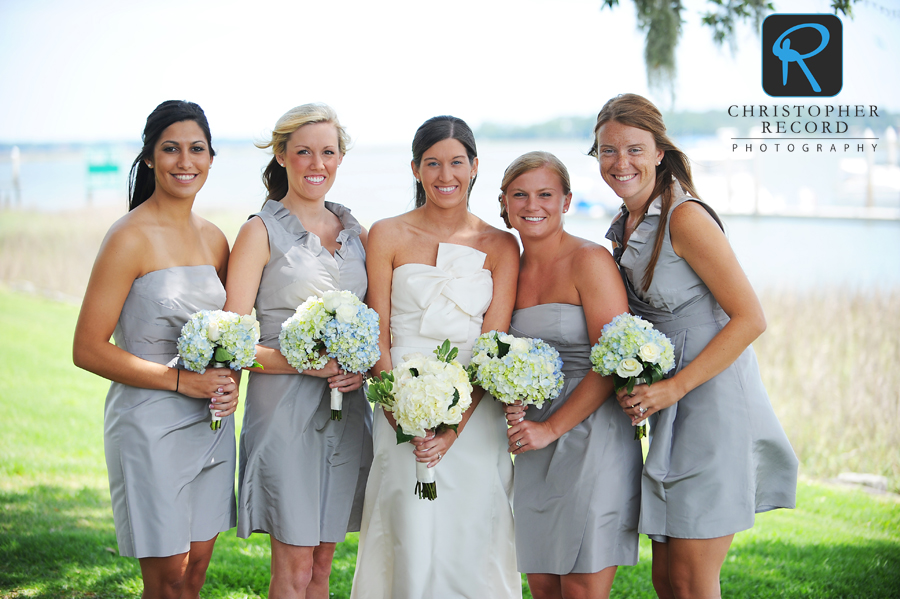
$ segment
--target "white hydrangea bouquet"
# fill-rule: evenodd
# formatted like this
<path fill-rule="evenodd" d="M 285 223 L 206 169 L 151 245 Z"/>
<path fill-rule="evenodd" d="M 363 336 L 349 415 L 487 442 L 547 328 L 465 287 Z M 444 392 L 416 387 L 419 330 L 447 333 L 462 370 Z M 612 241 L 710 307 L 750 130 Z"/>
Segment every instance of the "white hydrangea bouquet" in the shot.
<path fill-rule="evenodd" d="M 175 344 L 186 369 L 203 374 L 207 367 L 221 368 L 228 367 L 235 371 L 247 367 L 263 368 L 256 360 L 256 347 L 259 341 L 260 331 L 258 322 L 254 316 L 219 310 L 202 310 L 191 315 Z M 210 426 L 212 430 L 218 430 L 221 426 L 221 418 L 215 415 L 216 409 L 211 409 L 212 419 Z"/>
<path fill-rule="evenodd" d="M 650 385 L 661 380 L 665 374 L 674 368 L 674 346 L 665 335 L 653 328 L 651 323 L 629 313 L 624 313 L 617 316 L 603 327 L 599 341 L 591 350 L 590 358 L 594 371 L 604 376 L 612 375 L 614 379 L 614 387 L 616 391 L 626 388 L 628 393 L 632 392 L 635 385 L 643 383 Z M 641 439 L 647 435 L 646 419 L 636 423 L 635 439 Z"/>
<path fill-rule="evenodd" d="M 380 356 L 378 344 L 379 328 L 379 315 L 362 302 L 351 291 L 326 291 L 322 297 L 311 296 L 297 308 L 296 313 L 284 322 L 279 336 L 280 350 L 291 366 L 300 371 L 309 369 L 318 370 L 324 367 L 330 358 L 335 358 L 343 370 L 355 373 L 364 373 L 376 363 Z M 331 420 L 341 420 L 343 393 L 336 389 L 331 389 Z"/>
<path fill-rule="evenodd" d="M 448 339 L 434 351 L 435 357 L 428 357 L 418 352 L 403 356 L 403 362 L 389 372 L 382 371 L 380 379 L 370 379 L 367 395 L 370 401 L 381 405 L 383 409 L 393 414 L 397 424 L 397 444 L 408 442 L 414 437 L 424 437 L 427 430 L 456 429 L 464 413 L 471 405 L 472 388 L 466 369 L 455 359 L 459 349 L 451 347 Z M 437 496 L 434 468 L 427 468 L 427 464 L 416 461 L 416 494 L 422 499 L 434 500 Z"/>
<path fill-rule="evenodd" d="M 498 331 L 491 331 L 478 337 L 473 347 L 473 356 L 468 368 L 472 382 L 482 387 L 496 399 L 508 405 L 520 400 L 526 405 L 535 405 L 539 410 L 546 401 L 550 401 L 558 396 L 563 386 L 564 378 L 562 371 L 563 362 L 555 348 L 537 338 L 520 338 Z"/>

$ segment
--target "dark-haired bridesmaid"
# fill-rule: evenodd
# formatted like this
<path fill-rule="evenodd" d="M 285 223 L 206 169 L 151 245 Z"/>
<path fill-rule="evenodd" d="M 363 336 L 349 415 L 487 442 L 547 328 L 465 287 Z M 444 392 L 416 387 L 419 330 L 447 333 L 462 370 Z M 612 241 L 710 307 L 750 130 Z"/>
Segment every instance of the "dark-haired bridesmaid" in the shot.
<path fill-rule="evenodd" d="M 139 558 L 146 599 L 194 599 L 199 597 L 217 535 L 235 525 L 234 477 L 235 449 L 233 418 L 224 418 L 219 431 L 210 430 L 211 407 L 222 417 L 231 415 L 238 405 L 238 388 L 228 370 L 207 369 L 204 375 L 185 370 L 176 364 L 176 341 L 190 314 L 203 309 L 221 309 L 225 301 L 224 281 L 229 254 L 228 244 L 220 229 L 191 212 L 194 199 L 207 177 L 214 155 L 207 119 L 198 105 L 183 101 L 166 101 L 149 114 L 143 135 L 143 148 L 133 164 L 129 180 L 129 212 L 112 226 L 103 242 L 89 280 L 75 332 L 73 354 L 76 365 L 112 381 L 105 405 L 104 441 L 119 555 Z"/>

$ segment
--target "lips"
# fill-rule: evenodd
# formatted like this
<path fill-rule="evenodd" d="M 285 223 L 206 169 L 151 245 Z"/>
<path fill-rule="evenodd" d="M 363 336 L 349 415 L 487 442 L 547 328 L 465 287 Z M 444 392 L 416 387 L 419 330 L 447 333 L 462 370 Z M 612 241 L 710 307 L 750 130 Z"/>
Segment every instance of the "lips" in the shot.
<path fill-rule="evenodd" d="M 638 175 L 635 174 L 632 174 L 628 175 L 613 175 L 613 177 L 617 180 L 621 182 L 624 182 L 629 181 L 633 179 Z"/>
<path fill-rule="evenodd" d="M 524 221 L 531 222 L 542 222 L 547 217 L 536 217 L 530 216 L 528 217 L 522 217 Z"/>
<path fill-rule="evenodd" d="M 189 182 L 193 180 L 197 177 L 197 174 L 173 174 L 172 176 L 177 180 L 183 182 Z"/>
<path fill-rule="evenodd" d="M 308 176 L 304 177 L 308 182 L 314 185 L 318 185 L 322 184 L 325 180 L 325 176 L 318 175 L 316 176 Z"/>
<path fill-rule="evenodd" d="M 440 193 L 445 194 L 450 194 L 457 190 L 459 186 L 450 186 L 448 187 L 436 186 L 437 189 Z"/>

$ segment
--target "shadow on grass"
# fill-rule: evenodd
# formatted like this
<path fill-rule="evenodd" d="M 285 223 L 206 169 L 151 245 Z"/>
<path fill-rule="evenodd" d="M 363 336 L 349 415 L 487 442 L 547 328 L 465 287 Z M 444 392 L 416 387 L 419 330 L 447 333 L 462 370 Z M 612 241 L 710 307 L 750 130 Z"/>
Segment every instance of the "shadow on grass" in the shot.
<path fill-rule="evenodd" d="M 109 499 L 105 489 L 84 488 L 73 490 L 57 486 L 36 485 L 23 492 L 0 492 L 0 597 L 69 598 L 98 597 L 114 599 L 140 597 L 142 586 L 138 559 L 119 557 Z M 267 590 L 269 565 L 268 538 L 258 535 L 249 541 L 234 539 L 234 530 L 221 534 L 208 575 L 203 597 L 258 597 Z"/>

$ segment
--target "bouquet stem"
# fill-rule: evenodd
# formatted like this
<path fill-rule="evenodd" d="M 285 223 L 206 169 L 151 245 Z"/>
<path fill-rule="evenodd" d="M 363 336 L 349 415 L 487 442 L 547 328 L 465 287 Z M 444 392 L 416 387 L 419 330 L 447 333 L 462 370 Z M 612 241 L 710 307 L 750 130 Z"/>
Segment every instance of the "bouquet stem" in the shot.
<path fill-rule="evenodd" d="M 417 483 L 415 489 L 415 493 L 422 499 L 434 500 L 437 496 L 434 468 L 428 468 L 426 463 L 416 461 L 416 473 Z"/>
<path fill-rule="evenodd" d="M 636 424 L 635 427 L 634 440 L 639 440 L 646 437 L 648 433 L 648 427 L 646 419 Z"/>
<path fill-rule="evenodd" d="M 217 408 L 210 408 L 211 417 L 210 430 L 216 431 L 220 430 L 221 426 L 221 420 L 223 419 L 215 414 L 220 410 Z M 209 367 L 218 369 L 221 368 L 228 368 L 227 363 L 221 362 L 211 362 Z"/>
<path fill-rule="evenodd" d="M 331 405 L 331 420 L 342 420 L 342 405 L 343 393 L 336 388 L 332 388 L 330 397 Z"/>

